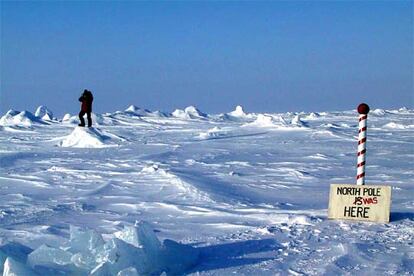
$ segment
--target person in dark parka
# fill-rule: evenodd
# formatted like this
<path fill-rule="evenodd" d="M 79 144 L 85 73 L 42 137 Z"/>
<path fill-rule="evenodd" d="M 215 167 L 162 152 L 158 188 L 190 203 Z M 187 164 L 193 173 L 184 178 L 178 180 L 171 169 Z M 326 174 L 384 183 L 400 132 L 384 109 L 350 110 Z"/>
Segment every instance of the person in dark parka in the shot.
<path fill-rule="evenodd" d="M 79 126 L 84 127 L 85 125 L 85 121 L 83 117 L 86 113 L 87 115 L 88 123 L 88 127 L 91 127 L 92 125 L 92 120 L 91 116 L 92 108 L 93 96 L 90 90 L 85 89 L 79 100 L 81 103 L 81 111 L 79 112 L 79 116 L 80 122 Z"/>

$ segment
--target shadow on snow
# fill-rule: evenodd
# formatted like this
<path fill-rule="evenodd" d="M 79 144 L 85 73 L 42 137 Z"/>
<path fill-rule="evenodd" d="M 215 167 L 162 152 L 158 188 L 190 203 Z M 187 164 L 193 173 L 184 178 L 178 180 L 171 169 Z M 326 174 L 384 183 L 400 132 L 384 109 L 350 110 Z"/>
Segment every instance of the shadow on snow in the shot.
<path fill-rule="evenodd" d="M 257 256 L 248 257 L 245 255 L 254 254 L 259 254 L 264 252 L 275 251 L 283 247 L 273 239 L 264 239 L 262 240 L 252 240 L 223 244 L 214 245 L 203 247 L 199 247 L 200 253 L 200 259 L 198 265 L 188 272 L 189 273 L 199 272 L 234 267 L 255 264 L 274 259 L 274 257 L 268 257 L 270 256 L 262 257 Z"/>
<path fill-rule="evenodd" d="M 391 212 L 390 217 L 390 222 L 394 222 L 407 219 L 410 220 L 414 220 L 414 213 L 408 212 Z"/>

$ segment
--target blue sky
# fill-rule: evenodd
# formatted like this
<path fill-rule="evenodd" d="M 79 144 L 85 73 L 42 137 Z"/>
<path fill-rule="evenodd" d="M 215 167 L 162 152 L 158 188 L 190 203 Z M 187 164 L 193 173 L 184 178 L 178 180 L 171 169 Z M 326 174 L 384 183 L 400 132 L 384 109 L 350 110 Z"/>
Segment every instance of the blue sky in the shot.
<path fill-rule="evenodd" d="M 414 107 L 413 66 L 413 1 L 310 1 L 192 2 L 79 1 L 7 2 L 1 4 L 1 75 L 0 102 L 1 114 L 11 108 L 19 110 L 33 110 L 40 104 L 46 105 L 58 115 L 80 111 L 77 99 L 85 87 L 95 95 L 94 110 L 100 113 L 124 109 L 130 104 L 154 110 L 170 111 L 192 104 L 209 113 L 228 112 L 240 103 L 248 111 L 260 112 L 313 111 L 354 109 L 360 102 L 366 102 L 373 108 L 385 108 Z"/>

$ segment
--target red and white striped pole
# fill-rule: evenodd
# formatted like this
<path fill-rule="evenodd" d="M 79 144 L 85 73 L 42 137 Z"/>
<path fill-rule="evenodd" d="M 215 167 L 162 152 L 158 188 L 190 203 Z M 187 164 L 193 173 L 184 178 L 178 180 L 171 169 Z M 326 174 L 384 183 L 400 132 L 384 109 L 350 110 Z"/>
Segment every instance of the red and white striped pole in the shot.
<path fill-rule="evenodd" d="M 368 105 L 364 103 L 361 103 L 358 107 L 357 109 L 359 114 L 359 131 L 358 142 L 357 165 L 357 185 L 364 185 L 365 183 L 365 173 L 366 153 L 366 140 L 367 134 L 366 136 L 367 128 L 367 121 L 369 110 L 370 110 Z"/>

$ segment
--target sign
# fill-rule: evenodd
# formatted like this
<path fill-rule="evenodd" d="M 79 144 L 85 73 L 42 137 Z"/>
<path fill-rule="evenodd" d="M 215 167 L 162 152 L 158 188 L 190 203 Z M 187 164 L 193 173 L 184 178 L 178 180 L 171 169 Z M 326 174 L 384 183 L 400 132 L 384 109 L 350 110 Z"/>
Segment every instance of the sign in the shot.
<path fill-rule="evenodd" d="M 333 219 L 344 219 L 365 221 L 382 222 L 386 223 L 389 222 L 391 199 L 391 186 L 360 185 L 350 184 L 331 184 L 330 191 L 328 218 Z"/>

